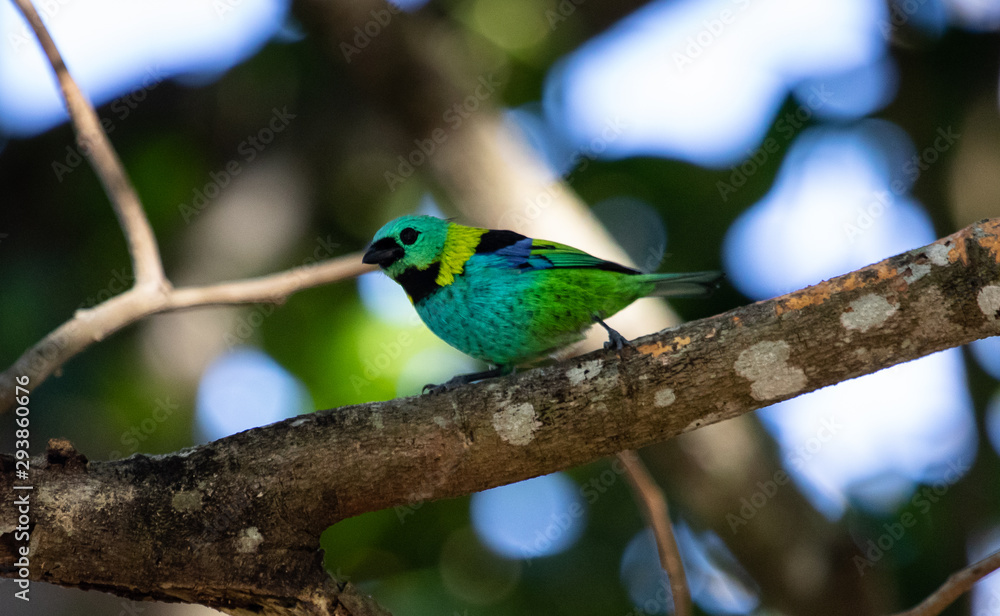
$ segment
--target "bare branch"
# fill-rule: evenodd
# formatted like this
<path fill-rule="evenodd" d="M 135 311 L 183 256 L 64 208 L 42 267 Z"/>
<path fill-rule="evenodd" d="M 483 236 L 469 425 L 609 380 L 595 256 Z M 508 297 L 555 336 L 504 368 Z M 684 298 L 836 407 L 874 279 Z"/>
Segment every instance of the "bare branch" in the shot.
<path fill-rule="evenodd" d="M 897 614 L 894 616 L 935 616 L 941 613 L 960 596 L 970 590 L 977 581 L 1000 568 L 1000 550 L 983 559 L 951 575 L 942 586 L 918 605 L 911 609 Z"/>
<path fill-rule="evenodd" d="M 1000 332 L 1000 219 L 980 222 L 937 242 L 794 293 L 739 308 L 637 340 L 633 351 L 621 355 L 599 351 L 565 362 L 461 388 L 449 393 L 358 405 L 304 415 L 172 454 L 74 465 L 33 459 L 34 488 L 31 578 L 68 586 L 86 586 L 131 596 L 260 610 L 262 605 L 300 605 L 302 588 L 315 588 L 324 573 L 318 551 L 320 533 L 335 522 L 366 512 L 466 494 L 575 466 L 627 449 L 634 449 L 824 387 Z M 13 499 L 0 500 L 0 576 L 14 577 L 16 557 L 9 535 L 18 518 Z M 0 455 L 0 492 L 11 490 L 15 482 L 14 459 Z"/>
<path fill-rule="evenodd" d="M 14 402 L 15 378 L 28 375 L 34 388 L 78 353 L 122 328 L 150 315 L 202 306 L 267 302 L 279 303 L 293 292 L 352 277 L 375 268 L 361 264 L 360 254 L 348 255 L 316 265 L 300 267 L 264 277 L 205 286 L 174 289 L 165 277 L 155 237 L 138 197 L 90 102 L 85 97 L 70 74 L 52 38 L 29 0 L 15 0 L 37 37 L 57 76 L 81 148 L 96 171 L 115 210 L 127 241 L 135 273 L 135 285 L 131 289 L 92 308 L 81 310 L 24 353 L 15 363 L 0 375 L 0 415 L 8 410 Z"/>
<path fill-rule="evenodd" d="M 14 0 L 16 4 L 34 31 L 56 75 L 73 125 L 77 133 L 77 140 L 81 150 L 87 157 L 100 179 L 118 218 L 127 241 L 135 275 L 136 286 L 165 286 L 169 284 L 165 277 L 155 237 L 136 192 L 107 136 L 93 106 L 80 89 L 70 74 L 55 44 L 30 0 Z"/>
<path fill-rule="evenodd" d="M 279 303 L 292 294 L 302 290 L 354 277 L 375 267 L 361 264 L 361 253 L 353 253 L 313 265 L 297 267 L 283 272 L 256 278 L 198 287 L 135 287 L 92 308 L 77 311 L 73 317 L 51 332 L 27 351 L 11 366 L 0 375 L 0 414 L 8 411 L 14 402 L 15 380 L 18 376 L 28 376 L 33 390 L 82 350 L 125 327 L 151 315 L 206 306 L 257 303 Z"/>
<path fill-rule="evenodd" d="M 297 267 L 283 272 L 250 279 L 197 287 L 178 288 L 168 294 L 168 306 L 165 312 L 203 306 L 257 303 L 281 303 L 288 296 L 298 291 L 343 280 L 376 270 L 376 266 L 362 264 L 362 253 L 353 253 L 313 265 Z"/>
<path fill-rule="evenodd" d="M 679 550 L 674 536 L 670 519 L 668 503 L 665 496 L 638 455 L 635 451 L 624 451 L 616 455 L 624 466 L 636 500 L 642 511 L 644 519 L 653 531 L 657 546 L 661 565 L 668 575 L 674 608 L 673 613 L 677 616 L 691 616 L 691 599 Z"/>

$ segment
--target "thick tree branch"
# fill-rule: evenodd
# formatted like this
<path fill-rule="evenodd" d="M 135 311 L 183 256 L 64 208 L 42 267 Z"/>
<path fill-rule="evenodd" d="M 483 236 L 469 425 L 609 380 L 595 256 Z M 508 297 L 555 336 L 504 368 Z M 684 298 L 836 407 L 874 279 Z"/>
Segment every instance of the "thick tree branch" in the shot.
<path fill-rule="evenodd" d="M 78 310 L 72 318 L 58 327 L 27 351 L 11 366 L 0 375 L 0 414 L 10 409 L 14 401 L 15 379 L 19 376 L 29 376 L 32 390 L 74 356 L 93 344 L 125 327 L 151 315 L 207 306 L 259 303 L 279 303 L 295 292 L 349 278 L 374 270 L 372 266 L 361 264 L 361 253 L 353 253 L 312 265 L 297 267 L 280 273 L 249 279 L 196 287 L 135 287 L 89 309 Z"/>
<path fill-rule="evenodd" d="M 341 519 L 384 508 L 461 495 L 574 466 L 626 449 L 634 449 L 798 395 L 1000 332 L 1000 218 L 975 224 L 938 242 L 805 289 L 641 338 L 624 357 L 599 351 L 570 361 L 466 387 L 444 395 L 418 397 L 319 411 L 165 456 L 136 455 L 120 461 L 69 464 L 70 454 L 37 461 L 32 478 L 32 578 L 68 586 L 94 587 L 132 597 L 201 602 L 223 597 L 228 609 L 261 609 L 262 605 L 300 606 L 302 588 L 315 588 L 323 574 L 317 551 L 320 532 Z M 11 499 L 0 500 L 0 575 L 15 576 L 12 531 L 18 519 Z M 10 493 L 15 480 L 12 460 L 6 456 L 0 476 L 0 492 Z"/>

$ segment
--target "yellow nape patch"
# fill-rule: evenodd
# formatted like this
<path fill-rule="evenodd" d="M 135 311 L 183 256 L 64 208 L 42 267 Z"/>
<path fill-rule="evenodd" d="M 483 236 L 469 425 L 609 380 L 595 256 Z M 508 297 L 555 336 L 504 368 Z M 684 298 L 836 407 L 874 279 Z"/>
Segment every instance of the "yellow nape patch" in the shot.
<path fill-rule="evenodd" d="M 452 284 L 456 275 L 460 275 L 464 270 L 465 264 L 474 253 L 482 235 L 487 232 L 487 229 L 468 227 L 452 223 L 448 226 L 448 232 L 440 260 L 440 270 L 435 280 L 436 284 L 443 287 Z"/>

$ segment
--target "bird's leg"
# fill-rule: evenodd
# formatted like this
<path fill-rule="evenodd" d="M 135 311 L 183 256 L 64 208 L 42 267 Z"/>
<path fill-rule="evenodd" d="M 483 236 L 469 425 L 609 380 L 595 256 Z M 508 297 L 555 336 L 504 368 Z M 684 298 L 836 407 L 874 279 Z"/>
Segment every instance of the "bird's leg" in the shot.
<path fill-rule="evenodd" d="M 618 332 L 609 326 L 599 317 L 595 315 L 593 318 L 595 322 L 601 325 L 607 332 L 610 340 L 604 344 L 604 348 L 607 349 L 613 348 L 618 351 L 622 350 L 626 347 L 630 347 L 632 346 L 628 340 Z"/>
<path fill-rule="evenodd" d="M 428 393 L 437 394 L 446 392 L 466 384 L 479 380 L 501 376 L 507 373 L 509 370 L 501 365 L 487 370 L 473 373 L 458 375 L 442 384 L 428 384 L 423 387 L 423 393 Z"/>

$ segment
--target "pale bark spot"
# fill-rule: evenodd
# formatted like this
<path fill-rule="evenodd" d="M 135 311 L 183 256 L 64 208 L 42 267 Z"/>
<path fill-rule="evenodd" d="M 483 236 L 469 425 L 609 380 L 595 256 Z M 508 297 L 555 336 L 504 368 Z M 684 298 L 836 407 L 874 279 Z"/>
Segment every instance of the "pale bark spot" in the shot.
<path fill-rule="evenodd" d="M 202 508 L 202 496 L 201 491 L 193 490 L 187 491 L 179 491 L 174 494 L 171 501 L 171 506 L 178 511 L 200 511 Z"/>
<path fill-rule="evenodd" d="M 1000 286 L 994 285 L 987 285 L 978 293 L 977 301 L 980 308 L 990 321 L 996 321 L 1000 320 Z"/>
<path fill-rule="evenodd" d="M 894 305 L 889 303 L 885 298 L 875 293 L 871 293 L 863 296 L 850 303 L 851 310 L 841 314 L 840 320 L 842 325 L 849 330 L 859 330 L 864 333 L 885 323 L 898 309 L 898 304 Z"/>
<path fill-rule="evenodd" d="M 909 284 L 912 284 L 927 275 L 931 270 L 931 264 L 921 264 L 913 263 L 908 266 L 910 270 L 910 274 L 904 276 L 904 280 Z"/>
<path fill-rule="evenodd" d="M 502 440 L 510 444 L 521 446 L 526 445 L 533 440 L 534 432 L 543 425 L 537 419 L 533 405 L 529 403 L 511 404 L 509 403 L 492 415 L 492 425 Z"/>
<path fill-rule="evenodd" d="M 654 396 L 654 406 L 659 408 L 666 407 L 674 403 L 676 396 L 672 388 L 665 388 L 656 392 Z"/>
<path fill-rule="evenodd" d="M 938 266 L 946 266 L 950 264 L 949 258 L 950 248 L 942 244 L 935 243 L 928 246 L 924 251 L 931 263 Z"/>
<path fill-rule="evenodd" d="M 601 373 L 603 362 L 600 360 L 590 360 L 584 362 L 579 365 L 567 370 L 566 375 L 572 385 L 580 385 L 583 381 L 595 378 Z"/>
<path fill-rule="evenodd" d="M 790 345 L 784 341 L 764 341 L 754 345 L 740 354 L 734 365 L 736 373 L 751 382 L 751 395 L 755 400 L 764 401 L 800 392 L 805 386 L 807 380 L 802 368 L 791 366 L 787 363 L 790 356 Z"/>
<path fill-rule="evenodd" d="M 236 546 L 237 552 L 246 554 L 256 552 L 258 547 L 264 540 L 257 527 L 249 527 L 241 530 L 239 537 L 236 540 Z"/>

